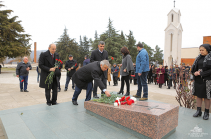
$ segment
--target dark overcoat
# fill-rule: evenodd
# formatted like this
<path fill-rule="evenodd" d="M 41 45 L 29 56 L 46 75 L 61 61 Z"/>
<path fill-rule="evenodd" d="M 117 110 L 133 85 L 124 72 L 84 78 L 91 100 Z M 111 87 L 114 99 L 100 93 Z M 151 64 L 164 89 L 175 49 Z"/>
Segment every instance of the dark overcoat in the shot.
<path fill-rule="evenodd" d="M 100 52 L 99 49 L 95 49 L 97 50 L 93 50 L 91 54 L 90 62 L 98 61 L 107 60 L 108 60 L 108 54 L 106 50 L 103 50 L 103 53 Z M 106 79 L 107 79 L 107 71 L 103 71 L 105 72 L 103 74 Z"/>
<path fill-rule="evenodd" d="M 68 60 L 65 65 L 65 69 L 67 70 L 67 76 L 73 77 L 72 76 L 76 71 L 76 70 L 78 67 L 77 61 L 73 59 L 74 60 Z M 73 67 L 73 69 L 71 69 L 68 73 L 68 68 L 72 68 Z M 74 65 L 77 64 L 76 66 Z"/>
<path fill-rule="evenodd" d="M 162 84 L 164 83 L 164 77 L 165 69 L 161 68 L 163 69 L 158 68 L 156 72 L 157 73 L 157 78 L 158 78 L 157 83 Z M 158 74 L 159 73 L 161 72 L 163 74 Z"/>
<path fill-rule="evenodd" d="M 83 89 L 87 89 L 87 84 L 93 81 L 94 80 L 97 85 L 98 85 L 101 90 L 106 89 L 105 86 L 101 80 L 100 76 L 104 73 L 103 72 L 100 67 L 100 61 L 94 61 L 96 62 L 89 63 L 89 64 L 78 69 L 72 77 L 73 82 L 75 83 L 78 88 Z"/>
<path fill-rule="evenodd" d="M 49 88 L 48 88 L 48 84 L 45 84 L 46 77 L 48 76 L 51 71 L 49 71 L 51 67 L 52 69 L 55 65 L 54 66 L 55 62 L 55 59 L 59 59 L 59 55 L 58 53 L 54 53 L 54 58 L 53 60 L 49 50 L 45 51 L 47 52 L 41 53 L 39 60 L 39 66 L 41 70 L 40 81 L 39 87 L 44 88 L 50 89 L 52 88 L 52 85 L 53 83 L 49 85 Z M 55 72 L 54 79 L 55 77 L 58 85 L 59 82 L 59 77 L 61 74 L 60 70 L 59 69 L 58 67 Z"/>
<path fill-rule="evenodd" d="M 114 77 L 118 76 L 119 68 L 118 66 L 115 67 L 113 66 L 112 65 L 111 72 L 113 72 L 113 76 L 116 76 Z"/>

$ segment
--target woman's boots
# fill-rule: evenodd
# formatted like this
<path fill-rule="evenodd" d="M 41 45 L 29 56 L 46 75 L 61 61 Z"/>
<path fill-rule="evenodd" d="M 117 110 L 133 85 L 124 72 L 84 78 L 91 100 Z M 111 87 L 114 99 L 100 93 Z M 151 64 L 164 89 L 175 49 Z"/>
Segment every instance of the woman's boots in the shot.
<path fill-rule="evenodd" d="M 120 90 L 117 94 L 122 94 L 123 96 L 124 93 L 125 92 Z"/>
<path fill-rule="evenodd" d="M 209 118 L 209 109 L 205 109 L 205 110 L 203 118 L 204 120 L 208 120 Z"/>
<path fill-rule="evenodd" d="M 196 113 L 192 116 L 195 117 L 201 116 L 202 112 L 201 111 L 201 107 L 197 107 L 197 110 Z"/>
<path fill-rule="evenodd" d="M 201 108 L 202 107 L 197 107 L 197 111 L 196 112 L 193 116 L 193 117 L 197 117 L 202 115 Z M 209 109 L 205 109 L 205 111 L 203 117 L 204 120 L 208 120 L 209 118 Z"/>
<path fill-rule="evenodd" d="M 127 93 L 123 96 L 129 96 L 130 94 L 130 92 L 125 92 Z"/>

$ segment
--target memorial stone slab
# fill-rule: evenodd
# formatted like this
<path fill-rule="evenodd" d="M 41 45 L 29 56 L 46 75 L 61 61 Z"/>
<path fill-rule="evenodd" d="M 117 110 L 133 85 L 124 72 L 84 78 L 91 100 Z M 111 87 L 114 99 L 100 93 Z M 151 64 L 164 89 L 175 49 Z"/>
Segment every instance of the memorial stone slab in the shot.
<path fill-rule="evenodd" d="M 136 101 L 134 104 L 130 105 L 122 105 L 115 107 L 112 105 L 90 101 L 85 101 L 84 106 L 88 113 L 95 113 L 95 114 L 105 118 L 131 130 L 136 132 L 146 137 L 154 139 L 160 139 L 164 138 L 175 130 L 178 125 L 178 120 L 179 106 L 176 106 L 169 104 L 160 103 L 143 101 Z"/>

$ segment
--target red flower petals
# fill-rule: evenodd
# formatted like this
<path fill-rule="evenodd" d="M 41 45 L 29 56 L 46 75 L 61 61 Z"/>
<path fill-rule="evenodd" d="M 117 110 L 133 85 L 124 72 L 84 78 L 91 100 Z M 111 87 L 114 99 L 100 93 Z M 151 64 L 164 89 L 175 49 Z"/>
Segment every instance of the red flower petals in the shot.
<path fill-rule="evenodd" d="M 23 82 L 24 82 L 24 78 L 23 80 L 20 81 Z"/>
<path fill-rule="evenodd" d="M 124 101 L 125 100 L 125 96 L 124 95 L 121 99 L 121 101 Z"/>
<path fill-rule="evenodd" d="M 127 102 L 128 105 L 131 105 L 132 103 L 129 99 Z"/>
<path fill-rule="evenodd" d="M 129 95 L 126 99 L 127 102 L 130 98 L 130 97 Z"/>
<path fill-rule="evenodd" d="M 115 58 L 111 57 L 112 60 L 115 60 L 113 59 Z"/>
<path fill-rule="evenodd" d="M 121 105 L 123 105 L 127 104 L 127 102 L 121 102 Z"/>

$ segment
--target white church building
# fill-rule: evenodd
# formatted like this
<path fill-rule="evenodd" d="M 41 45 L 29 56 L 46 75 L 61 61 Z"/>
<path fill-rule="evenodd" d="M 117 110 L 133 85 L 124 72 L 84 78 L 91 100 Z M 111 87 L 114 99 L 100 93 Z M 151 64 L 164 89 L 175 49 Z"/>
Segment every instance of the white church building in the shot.
<path fill-rule="evenodd" d="M 181 14 L 179 9 L 173 8 L 168 14 L 168 19 L 167 26 L 165 29 L 165 35 L 164 58 L 164 65 L 168 65 L 168 66 L 172 65 L 172 61 L 174 65 L 175 64 L 180 65 L 181 63 L 181 56 L 182 38 L 182 34 L 183 30 L 182 26 L 180 22 Z"/>

